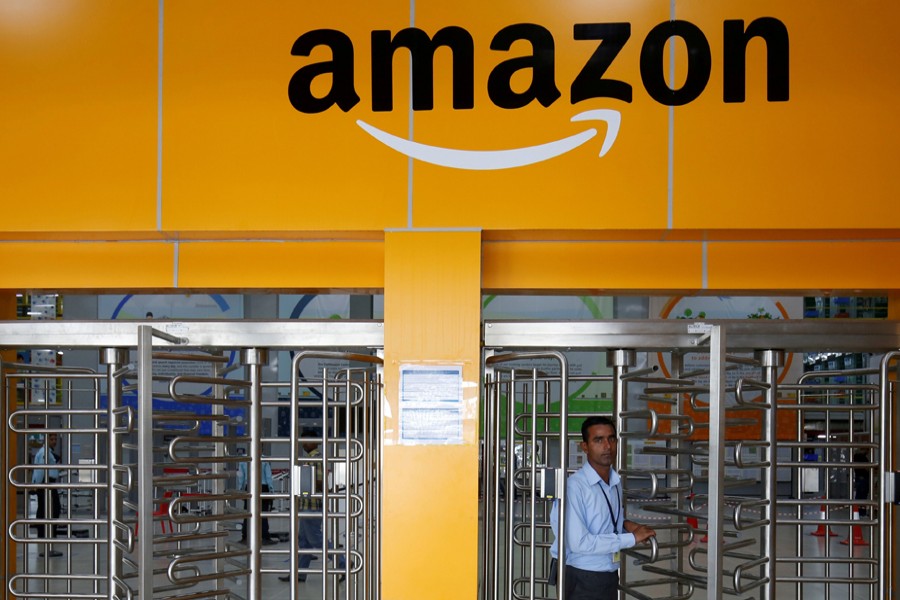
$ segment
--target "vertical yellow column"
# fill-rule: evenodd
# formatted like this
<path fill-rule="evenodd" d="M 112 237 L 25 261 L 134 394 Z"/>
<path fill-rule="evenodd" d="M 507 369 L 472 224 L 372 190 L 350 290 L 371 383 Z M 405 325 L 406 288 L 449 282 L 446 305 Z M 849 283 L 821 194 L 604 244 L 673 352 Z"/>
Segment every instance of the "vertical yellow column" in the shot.
<path fill-rule="evenodd" d="M 383 464 L 382 591 L 384 600 L 474 600 L 477 596 L 478 524 L 478 418 L 480 363 L 481 236 L 480 232 L 387 232 L 385 244 L 385 354 L 384 381 L 386 401 Z M 400 395 L 401 371 L 418 366 L 462 366 L 462 392 L 463 406 L 461 443 L 447 444 L 410 443 L 401 433 Z"/>
<path fill-rule="evenodd" d="M 9 574 L 16 572 L 16 556 L 12 549 L 12 543 L 9 537 L 4 535 L 4 541 L 0 547 L 0 564 L 3 572 L 0 576 L 0 581 L 7 581 Z M 5 291 L 0 293 L 0 320 L 15 320 L 17 315 L 16 304 L 16 296 L 14 292 Z M 4 476 L 5 493 L 7 500 L 7 522 L 11 522 L 16 516 L 16 490 L 8 482 Z M 6 448 L 3 448 L 9 464 L 17 464 L 17 453 L 16 438 L 10 435 L 6 440 Z M 15 362 L 16 355 L 14 350 L 0 351 L 0 360 L 7 362 Z M 8 409 L 10 413 L 16 410 L 17 397 L 14 392 L 8 395 Z M 0 423 L 1 427 L 6 427 L 6 423 Z M 5 597 L 5 593 L 0 593 L 0 595 Z"/>
<path fill-rule="evenodd" d="M 894 320 L 900 319 L 900 291 L 889 291 L 888 300 L 887 318 Z"/>

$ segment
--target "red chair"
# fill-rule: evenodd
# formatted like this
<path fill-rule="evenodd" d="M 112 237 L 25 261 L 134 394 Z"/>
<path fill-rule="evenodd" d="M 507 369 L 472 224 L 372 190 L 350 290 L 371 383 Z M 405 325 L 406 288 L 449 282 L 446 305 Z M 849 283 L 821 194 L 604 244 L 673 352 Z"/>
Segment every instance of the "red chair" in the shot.
<path fill-rule="evenodd" d="M 169 508 L 174 492 L 170 490 L 165 492 L 163 497 L 166 501 L 160 503 L 158 508 L 153 513 L 154 521 L 156 521 L 158 517 L 166 517 L 163 519 L 159 519 L 162 533 L 170 533 L 174 533 L 174 527 L 169 517 Z M 135 524 L 135 539 L 138 535 L 139 527 L 139 522 Z M 168 525 L 168 532 L 166 530 Z"/>

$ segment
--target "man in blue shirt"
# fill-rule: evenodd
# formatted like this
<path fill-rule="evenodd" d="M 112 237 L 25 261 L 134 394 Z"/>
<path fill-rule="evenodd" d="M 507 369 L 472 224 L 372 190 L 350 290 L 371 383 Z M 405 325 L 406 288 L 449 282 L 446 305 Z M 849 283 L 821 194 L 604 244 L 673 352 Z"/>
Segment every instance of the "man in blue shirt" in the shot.
<path fill-rule="evenodd" d="M 621 550 L 630 548 L 656 535 L 652 528 L 625 519 L 621 479 L 612 466 L 617 454 L 617 436 L 614 423 L 606 417 L 594 416 L 586 419 L 581 427 L 582 437 L 581 448 L 587 460 L 583 467 L 568 477 L 566 492 L 565 561 L 565 600 L 616 600 L 618 596 L 618 572 Z M 551 546 L 551 555 L 558 558 L 558 502 L 551 511 L 551 526 L 557 538 Z"/>
<path fill-rule="evenodd" d="M 300 500 L 299 507 L 300 511 L 308 514 L 299 518 L 298 529 L 298 547 L 302 550 L 317 549 L 321 551 L 324 545 L 321 493 L 323 482 L 323 462 L 315 462 L 315 487 L 316 493 L 305 493 Z M 302 446 L 306 457 L 313 459 L 321 459 L 320 443 L 315 439 L 321 434 L 306 427 L 301 433 L 301 437 L 305 439 Z M 302 553 L 298 560 L 298 566 L 301 571 L 297 575 L 297 582 L 306 582 L 307 575 L 304 571 L 308 569 L 313 559 L 313 555 L 309 553 Z M 343 570 L 346 565 L 345 555 L 341 554 L 338 558 L 338 567 Z M 291 581 L 290 575 L 279 576 L 280 581 Z M 344 581 L 346 576 L 342 573 L 339 577 L 339 581 Z M 330 541 L 327 548 L 332 549 Z M 326 559 L 329 559 L 326 552 Z"/>
<path fill-rule="evenodd" d="M 261 491 L 264 493 L 269 493 L 274 491 L 274 483 L 271 466 L 267 460 L 261 460 Z M 246 491 L 249 483 L 247 462 L 240 462 L 238 466 L 237 479 L 237 485 L 239 490 Z M 269 525 L 268 518 L 264 517 L 261 520 L 261 541 L 262 545 L 273 545 L 278 543 L 278 541 L 270 537 Z M 248 520 L 244 518 L 242 529 L 241 543 L 246 544 L 248 539 Z M 264 498 L 261 504 L 262 511 L 267 512 L 271 511 L 273 503 L 270 498 Z M 245 455 L 244 449 L 239 449 L 239 455 Z M 245 501 L 245 508 L 247 508 L 247 501 Z"/>
<path fill-rule="evenodd" d="M 40 520 L 53 519 L 59 519 L 61 512 L 61 503 L 58 488 L 51 488 L 41 487 L 36 489 L 37 495 L 37 502 L 36 519 Z M 52 432 L 46 436 L 43 444 L 37 452 L 34 459 L 34 465 L 55 465 L 59 463 L 59 457 L 54 453 L 58 442 L 58 435 Z M 41 468 L 32 470 L 32 483 L 36 485 L 43 485 L 45 481 L 49 484 L 57 484 L 59 477 L 59 470 L 55 468 Z M 56 530 L 55 526 L 46 527 L 43 523 L 36 526 L 38 538 L 43 538 L 48 531 L 50 538 L 56 537 Z M 62 552 L 50 549 L 49 556 L 54 557 L 62 556 Z M 48 498 L 50 505 L 49 515 L 47 510 Z"/>

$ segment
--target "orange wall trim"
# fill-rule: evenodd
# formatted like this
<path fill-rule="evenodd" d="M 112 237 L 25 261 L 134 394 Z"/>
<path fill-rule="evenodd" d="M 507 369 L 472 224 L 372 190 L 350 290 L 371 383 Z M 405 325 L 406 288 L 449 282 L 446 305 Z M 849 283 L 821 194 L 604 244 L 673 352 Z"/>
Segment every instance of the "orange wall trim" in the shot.
<path fill-rule="evenodd" d="M 228 288 L 331 289 L 356 290 L 381 290 L 384 286 L 384 243 L 380 241 L 312 241 L 304 242 L 180 242 L 178 287 L 215 289 Z"/>
<path fill-rule="evenodd" d="M 900 241 L 840 241 L 783 242 L 594 242 L 486 241 L 480 243 L 483 270 L 479 271 L 482 289 L 488 293 L 502 292 L 603 291 L 610 293 L 634 293 L 659 291 L 714 292 L 795 292 L 810 294 L 833 290 L 879 293 L 900 289 L 900 274 L 886 266 L 900 262 Z M 385 290 L 385 242 L 375 236 L 372 240 L 120 242 L 8 242 L 0 244 L 0 251 L 9 258 L 0 274 L 0 289 L 24 290 L 45 289 L 61 290 L 270 289 L 338 290 L 376 293 Z M 436 270 L 425 275 L 440 277 Z"/>
<path fill-rule="evenodd" d="M 486 291 L 517 290 L 541 291 L 558 290 L 628 290 L 651 289 L 697 289 L 702 287 L 702 244 L 694 242 L 674 243 L 652 242 L 588 242 L 578 243 L 556 242 L 488 243 L 483 246 L 484 268 L 482 284 Z"/>
<path fill-rule="evenodd" d="M 170 243 L 138 242 L 54 242 L 43 243 L 12 242 L 0 244 L 0 250 L 5 258 L 3 267 L 0 271 L 0 289 L 26 290 L 35 289 L 63 290 L 68 289 L 154 289 L 174 287 L 174 266 L 175 246 Z"/>
<path fill-rule="evenodd" d="M 708 243 L 708 284 L 710 289 L 735 289 L 824 290 L 835 289 L 863 291 L 876 291 L 900 288 L 900 274 L 894 266 L 900 263 L 900 240 L 891 242 L 848 242 Z"/>

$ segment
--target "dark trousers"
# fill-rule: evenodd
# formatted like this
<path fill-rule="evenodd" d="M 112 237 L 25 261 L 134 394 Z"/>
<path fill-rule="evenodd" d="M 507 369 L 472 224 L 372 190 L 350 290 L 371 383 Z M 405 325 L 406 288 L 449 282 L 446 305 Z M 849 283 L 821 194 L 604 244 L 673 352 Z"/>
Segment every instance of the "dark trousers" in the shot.
<path fill-rule="evenodd" d="M 267 518 L 261 518 L 261 538 L 265 539 L 269 538 L 269 524 Z M 271 499 L 263 499 L 261 505 L 262 511 L 266 512 L 271 511 L 273 503 Z M 248 519 L 243 520 L 242 534 L 241 539 L 245 541 L 248 537 Z M 262 485 L 261 489 L 263 493 L 267 493 L 270 491 L 268 485 Z M 246 511 L 248 508 L 248 501 L 244 500 L 244 507 Z"/>
<path fill-rule="evenodd" d="M 618 583 L 619 579 L 618 572 L 599 572 L 583 570 L 567 565 L 565 572 L 565 600 L 618 600 Z"/>
<path fill-rule="evenodd" d="M 864 474 L 856 475 L 854 483 L 854 498 L 858 500 L 864 500 L 868 499 L 869 487 L 869 476 L 867 471 Z M 863 517 L 867 516 L 867 511 L 865 506 L 860 506 L 858 509 L 860 517 Z"/>
<path fill-rule="evenodd" d="M 57 489 L 39 489 L 37 492 L 37 504 L 36 519 L 47 519 L 47 496 L 49 493 L 51 506 L 50 519 L 59 519 L 61 512 L 61 505 L 59 493 Z M 39 538 L 45 538 L 45 528 L 44 524 L 39 524 L 35 526 Z M 55 527 L 50 526 L 50 537 L 56 537 Z"/>

